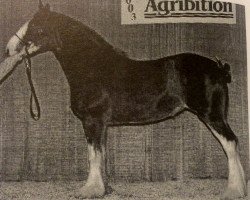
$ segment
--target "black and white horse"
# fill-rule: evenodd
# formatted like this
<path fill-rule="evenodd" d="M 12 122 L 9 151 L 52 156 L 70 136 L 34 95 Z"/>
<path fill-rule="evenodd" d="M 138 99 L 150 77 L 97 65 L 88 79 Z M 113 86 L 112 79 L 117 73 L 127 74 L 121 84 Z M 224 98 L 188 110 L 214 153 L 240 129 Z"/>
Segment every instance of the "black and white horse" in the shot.
<path fill-rule="evenodd" d="M 245 176 L 240 160 L 237 137 L 233 132 L 227 122 L 227 116 L 229 101 L 227 84 L 231 82 L 230 68 L 229 64 L 222 64 L 219 60 L 215 61 L 195 54 L 186 53 L 149 61 L 138 61 L 128 58 L 125 53 L 119 52 L 94 31 L 81 23 L 65 15 L 50 11 L 49 5 L 44 6 L 40 0 L 39 10 L 30 21 L 24 24 L 8 43 L 7 48 L 9 55 L 13 55 L 19 52 L 24 43 L 34 45 L 39 49 L 32 56 L 49 51 L 52 51 L 60 63 L 68 81 L 71 93 L 71 108 L 74 114 L 81 120 L 88 143 L 89 173 L 86 185 L 79 191 L 79 197 L 86 198 L 102 197 L 107 191 L 107 182 L 105 172 L 106 131 L 109 126 L 116 126 L 154 123 L 168 119 L 186 110 L 192 112 L 202 121 L 218 140 L 225 150 L 228 160 L 229 170 L 228 187 L 224 195 L 224 199 L 232 199 L 245 196 L 247 192 Z"/>

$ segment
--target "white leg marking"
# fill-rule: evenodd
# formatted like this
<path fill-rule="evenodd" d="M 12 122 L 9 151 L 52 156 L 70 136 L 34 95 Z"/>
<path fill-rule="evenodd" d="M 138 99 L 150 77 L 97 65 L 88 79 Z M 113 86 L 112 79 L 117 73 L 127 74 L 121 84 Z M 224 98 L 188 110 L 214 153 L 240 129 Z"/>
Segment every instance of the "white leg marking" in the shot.
<path fill-rule="evenodd" d="M 20 39 L 19 38 L 23 39 L 26 34 L 27 30 L 28 30 L 29 22 L 28 20 L 17 32 L 16 35 L 12 36 L 8 43 L 6 47 L 6 50 L 8 50 L 10 56 L 12 56 L 18 53 L 21 43 Z"/>
<path fill-rule="evenodd" d="M 94 145 L 88 145 L 89 157 L 89 162 L 90 168 L 88 180 L 86 185 L 94 185 L 92 184 L 104 185 L 103 182 L 101 173 L 102 155 L 100 151 L 96 151 L 93 146 Z"/>
<path fill-rule="evenodd" d="M 218 139 L 222 145 L 227 155 L 228 159 L 229 172 L 228 183 L 228 187 L 224 195 L 224 199 L 234 199 L 239 197 L 243 197 L 247 195 L 247 189 L 245 176 L 243 168 L 240 161 L 240 158 L 237 146 L 235 141 L 229 141 L 221 135 L 215 130 L 211 127 L 210 128 L 213 133 Z"/>
<path fill-rule="evenodd" d="M 101 168 L 102 160 L 102 155 L 100 151 L 94 149 L 93 145 L 88 144 L 89 160 L 89 165 L 90 169 L 89 174 L 86 185 L 81 188 L 79 192 L 79 193 L 76 194 L 76 197 L 87 198 L 98 198 L 104 196 L 105 192 L 105 187 L 103 182 L 102 173 L 102 166 Z"/>

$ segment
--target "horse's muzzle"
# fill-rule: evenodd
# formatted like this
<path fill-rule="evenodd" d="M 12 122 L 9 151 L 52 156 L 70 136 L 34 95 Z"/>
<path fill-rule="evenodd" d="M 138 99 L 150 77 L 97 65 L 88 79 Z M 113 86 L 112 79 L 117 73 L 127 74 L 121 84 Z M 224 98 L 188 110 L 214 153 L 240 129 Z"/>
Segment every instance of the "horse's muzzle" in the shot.
<path fill-rule="evenodd" d="M 6 47 L 6 51 L 5 52 L 7 56 L 12 56 L 20 52 L 21 49 L 25 46 L 19 39 L 19 38 L 14 35 L 9 41 Z"/>

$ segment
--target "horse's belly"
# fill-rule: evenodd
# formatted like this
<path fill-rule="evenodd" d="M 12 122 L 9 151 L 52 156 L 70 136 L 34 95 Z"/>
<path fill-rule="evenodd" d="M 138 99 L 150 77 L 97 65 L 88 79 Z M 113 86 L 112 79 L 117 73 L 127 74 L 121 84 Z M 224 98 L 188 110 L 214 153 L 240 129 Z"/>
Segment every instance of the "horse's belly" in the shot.
<path fill-rule="evenodd" d="M 184 109 L 185 105 L 182 100 L 181 96 L 169 95 L 167 94 L 163 96 L 159 96 L 152 98 L 147 98 L 142 96 L 141 98 L 136 101 L 133 99 L 120 99 L 120 102 L 112 106 L 112 119 L 111 124 L 115 125 L 118 124 L 132 124 L 151 123 L 162 120 L 175 115 L 179 112 Z"/>
<path fill-rule="evenodd" d="M 112 124 L 123 123 L 146 123 L 160 120 L 171 116 L 179 109 L 184 107 L 184 99 L 185 99 L 180 75 L 175 63 L 171 60 L 160 60 L 149 62 L 137 63 L 138 66 L 134 67 L 132 71 L 126 71 L 125 75 L 120 75 L 113 86 L 112 90 L 108 91 L 112 100 Z M 128 65 L 127 70 L 131 69 Z"/>

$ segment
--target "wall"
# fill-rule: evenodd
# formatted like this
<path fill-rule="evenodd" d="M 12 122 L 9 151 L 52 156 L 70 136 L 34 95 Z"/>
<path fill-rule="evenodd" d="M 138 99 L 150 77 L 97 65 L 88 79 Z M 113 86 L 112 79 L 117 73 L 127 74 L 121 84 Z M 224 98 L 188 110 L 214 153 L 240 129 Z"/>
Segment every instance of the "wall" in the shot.
<path fill-rule="evenodd" d="M 8 80 L 0 86 L 0 180 L 39 180 L 39 181 L 64 179 L 79 180 L 86 178 L 87 172 L 87 150 L 85 138 L 80 122 L 72 113 L 69 107 L 69 87 L 60 66 L 52 54 L 48 53 L 33 58 L 33 78 L 42 109 L 42 119 L 35 123 L 31 118 L 29 112 L 29 98 L 30 92 L 24 66 L 20 65 Z M 246 40 L 245 31 L 244 7 L 237 6 L 237 25 L 201 24 L 165 24 L 124 26 L 120 25 L 120 1 L 112 0 L 49 0 L 53 10 L 69 15 L 85 23 L 94 29 L 113 45 L 127 52 L 130 57 L 141 59 L 154 59 L 183 52 L 192 52 L 212 58 L 218 57 L 231 64 L 233 80 L 229 87 L 230 104 L 229 113 L 229 123 L 236 134 L 239 138 L 241 155 L 244 168 L 248 168 L 248 153 L 247 94 Z M 110 178 L 114 181 L 139 181 L 143 180 L 162 181 L 170 179 L 205 178 L 222 178 L 227 176 L 227 166 L 226 157 L 219 144 L 202 123 L 193 115 L 189 113 L 184 113 L 174 119 L 157 124 L 140 127 L 117 127 L 108 129 L 108 170 Z M 37 9 L 37 1 L 27 0 L 0 0 L 0 54 L 3 55 L 4 49 L 8 40 L 24 22 L 31 18 Z"/>

